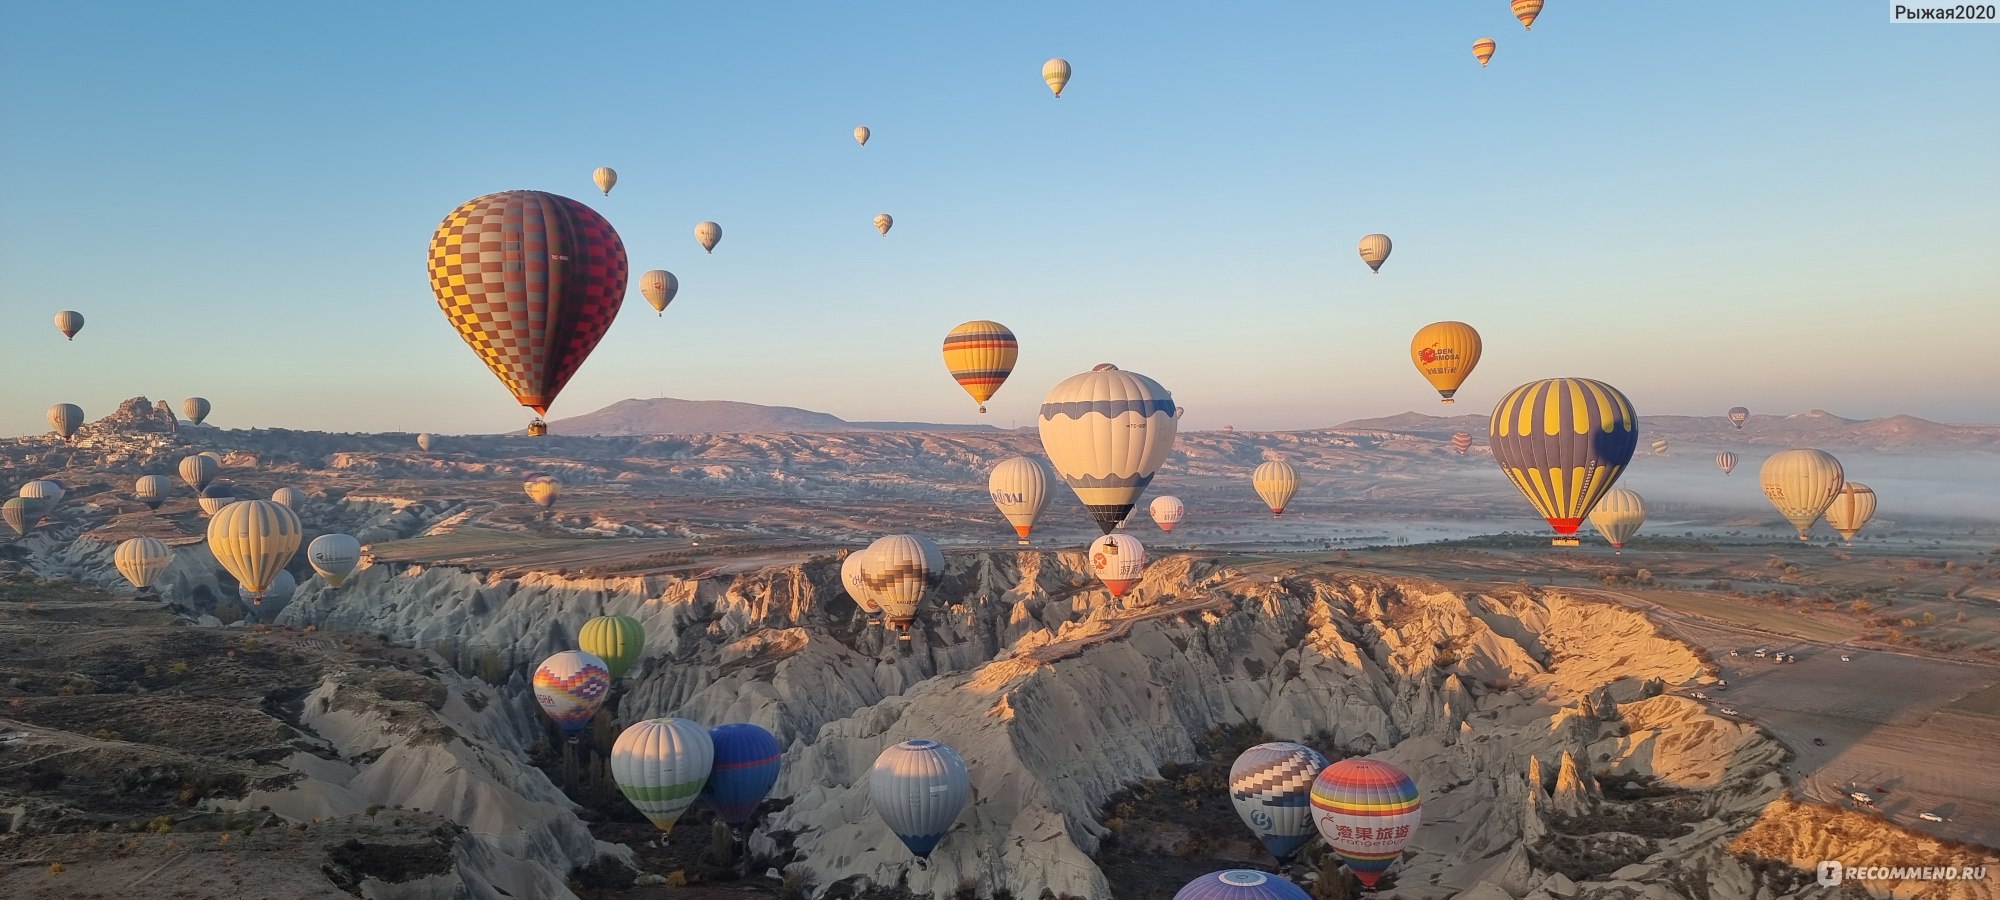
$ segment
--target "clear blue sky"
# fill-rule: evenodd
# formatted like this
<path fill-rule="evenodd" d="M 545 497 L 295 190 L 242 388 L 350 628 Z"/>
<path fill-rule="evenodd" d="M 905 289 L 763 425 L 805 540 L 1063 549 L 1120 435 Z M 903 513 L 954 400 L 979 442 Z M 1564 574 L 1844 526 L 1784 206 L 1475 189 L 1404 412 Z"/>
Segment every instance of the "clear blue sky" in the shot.
<path fill-rule="evenodd" d="M 1854 417 L 1906 412 L 1947 421 L 2000 421 L 2000 163 L 2000 25 L 1891 25 L 1886 2 L 1551 2 L 1531 33 L 1497 0 L 1408 3 L 605 3 L 116 4 L 7 2 L 0 44 L 0 435 L 39 432 L 49 403 L 78 402 L 93 420 L 126 396 L 211 398 L 214 424 L 353 430 L 509 431 L 529 418 L 446 324 L 424 278 L 425 242 L 441 218 L 463 200 L 495 190 L 534 187 L 585 200 L 619 228 L 633 263 L 632 299 L 550 416 L 561 419 L 630 396 L 729 399 L 821 409 L 852 419 L 979 420 L 943 370 L 938 341 L 958 321 L 994 317 L 1021 336 L 1023 359 L 985 421 L 1026 424 L 1053 383 L 1103 360 L 1158 378 L 1189 411 L 1188 427 L 1301 428 L 1410 409 L 1484 413 L 1515 383 L 1560 374 L 1602 378 L 1624 389 L 1643 413 L 1789 412 L 1819 407 Z M 1453 407 L 1442 407 L 1406 358 L 1413 329 L 1444 317 L 1470 321 L 1486 336 L 1486 359 Z M 663 320 L 636 295 L 637 271 L 674 270 L 684 287 Z M 1391 234 L 1396 249 L 1378 278 L 1356 258 L 1355 241 L 1372 230 Z M 1039 81 L 1040 62 L 1060 54 L 1076 72 L 1059 102 Z M 49 318 L 66 307 L 90 319 L 75 343 L 64 343 Z M 726 229 L 715 255 L 703 256 L 690 232 L 704 218 Z M 608 199 L 589 184 L 598 164 L 621 173 Z M 1483 72 L 1468 48 L 1481 35 L 1500 43 Z M 870 223 L 882 210 L 897 220 L 886 239 Z M 848 133 L 861 122 L 875 131 L 864 149 Z"/>

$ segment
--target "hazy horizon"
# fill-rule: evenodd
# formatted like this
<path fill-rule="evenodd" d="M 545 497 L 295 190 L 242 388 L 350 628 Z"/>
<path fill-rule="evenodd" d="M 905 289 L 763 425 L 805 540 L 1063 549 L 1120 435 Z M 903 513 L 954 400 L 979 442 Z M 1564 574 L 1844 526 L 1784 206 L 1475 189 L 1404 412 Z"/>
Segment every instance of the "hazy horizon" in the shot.
<path fill-rule="evenodd" d="M 848 420 L 1027 425 L 1055 382 L 1105 360 L 1160 380 L 1188 410 L 1187 429 L 1300 430 L 1405 411 L 1485 415 L 1509 388 L 1537 377 L 1583 375 L 1618 385 L 1643 415 L 1827 411 L 1857 420 L 1903 413 L 1950 424 L 2000 421 L 1981 385 L 2000 381 L 2000 357 L 1956 349 L 1956 336 L 2000 332 L 2000 176 L 1978 161 L 2000 142 L 2000 115 L 1965 89 L 2000 81 L 1987 29 L 1894 26 L 1880 5 L 1791 2 L 1730 7 L 1554 5 L 1525 33 L 1498 0 L 1420 7 L 1154 5 L 1145 16 L 1047 3 L 958 10 L 915 4 L 795 10 L 784 18 L 733 8 L 400 10 L 395 25 L 344 9 L 20 6 L 0 63 L 0 297 L 0 434 L 42 434 L 51 403 L 76 402 L 93 421 L 130 396 L 210 398 L 220 427 L 506 433 L 529 418 L 444 321 L 423 274 L 425 242 L 444 214 L 471 197 L 519 186 L 556 192 L 602 211 L 622 234 L 635 278 L 618 323 L 552 409 L 552 422 L 632 397 L 724 398 L 827 412 Z M 984 418 L 945 373 L 938 344 L 952 324 L 999 319 L 1021 338 L 1021 361 Z M 1413 330 L 1437 319 L 1467 320 L 1485 335 L 1485 359 L 1452 406 L 1441 406 L 1406 356 Z M 531 33 L 552 65 L 491 93 L 480 50 Z M 683 287 L 663 318 L 637 298 L 637 272 L 669 268 Z M 1387 232 L 1395 250 L 1377 277 L 1355 256 L 1356 239 Z M 1047 57 L 1068 57 L 1076 75 L 1057 101 L 1037 75 Z M 84 331 L 67 343 L 48 320 L 60 308 L 84 312 Z M 712 257 L 691 236 L 701 218 L 725 228 Z M 589 183 L 599 164 L 620 173 L 608 198 Z M 1499 42 L 1483 71 L 1468 48 L 1481 35 Z M 897 220 L 885 238 L 869 222 L 878 211 Z"/>

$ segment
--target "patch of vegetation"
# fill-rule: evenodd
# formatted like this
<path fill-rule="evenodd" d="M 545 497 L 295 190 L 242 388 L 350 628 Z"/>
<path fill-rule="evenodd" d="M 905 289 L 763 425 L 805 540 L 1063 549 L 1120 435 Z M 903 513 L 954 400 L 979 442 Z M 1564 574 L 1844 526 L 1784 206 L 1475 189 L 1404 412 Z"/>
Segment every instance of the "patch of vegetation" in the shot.
<path fill-rule="evenodd" d="M 445 825 L 431 830 L 422 841 L 367 843 L 354 837 L 332 848 L 328 853 L 329 860 L 321 869 L 335 886 L 357 896 L 361 895 L 361 882 L 371 878 L 390 884 L 396 884 L 428 876 L 449 873 L 453 867 L 452 849 L 457 839 L 457 826 Z"/>

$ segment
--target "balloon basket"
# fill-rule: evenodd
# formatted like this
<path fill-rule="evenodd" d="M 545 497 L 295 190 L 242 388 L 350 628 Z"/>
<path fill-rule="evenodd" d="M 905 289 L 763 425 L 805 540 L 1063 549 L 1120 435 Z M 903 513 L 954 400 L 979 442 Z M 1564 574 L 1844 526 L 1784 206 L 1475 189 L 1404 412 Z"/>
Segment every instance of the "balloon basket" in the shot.
<path fill-rule="evenodd" d="M 1551 540 L 1551 546 L 1560 547 L 1575 547 L 1580 546 L 1580 539 L 1572 537 L 1556 537 Z"/>

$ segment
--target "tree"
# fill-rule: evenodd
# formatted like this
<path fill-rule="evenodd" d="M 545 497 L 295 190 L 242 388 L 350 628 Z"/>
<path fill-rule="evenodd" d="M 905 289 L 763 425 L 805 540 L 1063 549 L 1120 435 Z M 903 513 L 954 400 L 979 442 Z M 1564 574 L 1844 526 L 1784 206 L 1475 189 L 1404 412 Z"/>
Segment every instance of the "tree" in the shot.
<path fill-rule="evenodd" d="M 1872 611 L 1873 606 L 1867 599 L 1857 599 L 1852 602 L 1849 607 L 1851 612 L 1858 615 L 1864 615 Z"/>

